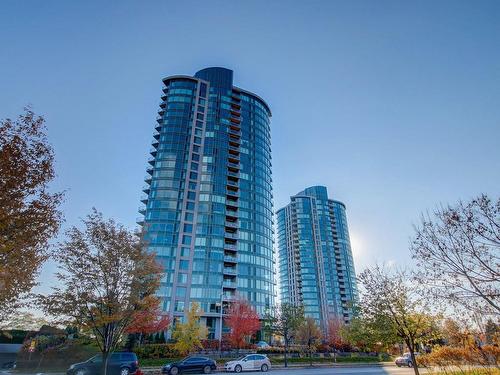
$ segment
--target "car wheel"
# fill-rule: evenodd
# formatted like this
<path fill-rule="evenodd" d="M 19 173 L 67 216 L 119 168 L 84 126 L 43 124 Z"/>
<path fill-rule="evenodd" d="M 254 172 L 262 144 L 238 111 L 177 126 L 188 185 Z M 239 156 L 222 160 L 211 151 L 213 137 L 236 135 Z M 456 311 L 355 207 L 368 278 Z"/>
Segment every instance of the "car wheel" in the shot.
<path fill-rule="evenodd" d="M 120 368 L 120 373 L 118 374 L 123 375 L 129 375 L 130 371 L 128 368 L 122 368 L 121 370 Z"/>
<path fill-rule="evenodd" d="M 410 360 L 408 363 L 408 367 L 413 367 L 413 364 Z"/>
<path fill-rule="evenodd" d="M 75 375 L 86 375 L 86 373 L 87 373 L 85 369 L 78 369 L 75 373 Z"/>
<path fill-rule="evenodd" d="M 169 374 L 171 375 L 175 375 L 179 374 L 179 369 L 176 367 L 172 367 L 170 370 Z"/>
<path fill-rule="evenodd" d="M 203 368 L 203 372 L 204 374 L 208 374 L 211 373 L 211 367 L 208 365 Z"/>
<path fill-rule="evenodd" d="M 236 373 L 240 373 L 242 370 L 242 366 L 240 365 L 236 365 L 234 369 L 234 370 Z"/>
<path fill-rule="evenodd" d="M 267 372 L 268 370 L 268 366 L 267 364 L 263 364 L 261 367 L 261 371 L 263 372 Z"/>

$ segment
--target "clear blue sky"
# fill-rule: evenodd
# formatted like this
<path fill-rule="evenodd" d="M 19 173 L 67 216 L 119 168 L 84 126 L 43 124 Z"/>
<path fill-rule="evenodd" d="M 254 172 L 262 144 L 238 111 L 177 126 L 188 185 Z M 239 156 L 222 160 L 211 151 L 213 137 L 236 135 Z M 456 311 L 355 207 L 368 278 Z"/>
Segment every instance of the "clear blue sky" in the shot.
<path fill-rule="evenodd" d="M 357 270 L 376 261 L 409 262 L 408 239 L 421 212 L 441 204 L 469 198 L 482 192 L 498 195 L 500 188 L 500 1 L 191 1 L 4 1 L 0 7 L 0 118 L 14 116 L 29 102 L 35 111 L 46 116 L 50 139 L 56 150 L 58 179 L 53 187 L 68 190 L 64 210 L 67 226 L 76 223 L 94 207 L 134 228 L 161 91 L 161 77 L 176 74 L 193 74 L 203 67 L 222 66 L 235 70 L 235 84 L 261 95 L 273 109 L 272 130 L 275 208 L 285 205 L 291 195 L 313 184 L 327 185 L 331 196 L 346 202 Z"/>

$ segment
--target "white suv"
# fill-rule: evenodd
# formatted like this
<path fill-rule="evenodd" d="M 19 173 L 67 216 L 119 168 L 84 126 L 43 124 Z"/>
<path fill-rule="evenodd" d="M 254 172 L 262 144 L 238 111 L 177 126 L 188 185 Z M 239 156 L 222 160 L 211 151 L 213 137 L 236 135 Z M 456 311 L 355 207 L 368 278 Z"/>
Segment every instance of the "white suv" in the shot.
<path fill-rule="evenodd" d="M 225 363 L 224 367 L 225 371 L 233 371 L 238 373 L 244 371 L 258 371 L 267 372 L 271 367 L 271 363 L 268 357 L 264 355 L 260 354 L 251 354 L 241 357 L 236 360 Z"/>

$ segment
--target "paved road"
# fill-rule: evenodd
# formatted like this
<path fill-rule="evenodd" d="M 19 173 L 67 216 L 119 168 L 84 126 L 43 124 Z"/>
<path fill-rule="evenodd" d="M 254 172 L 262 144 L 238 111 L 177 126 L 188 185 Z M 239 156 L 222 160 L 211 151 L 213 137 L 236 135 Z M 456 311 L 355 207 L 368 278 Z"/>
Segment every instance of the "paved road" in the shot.
<path fill-rule="evenodd" d="M 285 374 L 300 375 L 413 375 L 414 373 L 412 368 L 399 368 L 395 366 L 368 366 L 349 367 L 325 367 L 327 366 L 308 368 L 277 368 L 268 372 L 268 374 L 285 375 Z M 13 372 L 0 370 L 0 375 L 35 375 L 35 373 L 28 374 L 28 373 Z M 263 374 L 260 372 L 245 372 L 241 374 Z M 44 373 L 47 375 L 64 375 L 64 373 Z M 150 374 L 159 373 L 159 371 L 151 372 L 147 371 L 146 374 Z M 426 373 L 426 369 L 420 369 L 420 373 Z M 225 372 L 216 372 L 220 374 Z M 42 375 L 43 373 L 38 374 Z"/>
<path fill-rule="evenodd" d="M 366 366 L 362 367 L 327 367 L 301 368 L 275 369 L 269 372 L 277 375 L 282 374 L 307 375 L 413 375 L 414 373 L 413 368 L 399 368 L 395 366 Z M 420 369 L 420 373 L 425 373 L 425 369 Z M 251 372 L 246 374 L 252 374 Z"/>

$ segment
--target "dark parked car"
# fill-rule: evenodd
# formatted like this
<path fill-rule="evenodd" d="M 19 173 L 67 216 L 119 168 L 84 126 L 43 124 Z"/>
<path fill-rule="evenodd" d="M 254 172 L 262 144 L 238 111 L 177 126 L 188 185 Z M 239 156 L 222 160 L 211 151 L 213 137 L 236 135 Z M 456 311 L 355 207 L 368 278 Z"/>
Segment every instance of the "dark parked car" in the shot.
<path fill-rule="evenodd" d="M 207 374 L 217 369 L 216 361 L 206 357 L 201 357 L 193 356 L 191 357 L 187 357 L 180 361 L 176 362 L 169 363 L 163 366 L 162 371 L 163 374 L 174 375 L 185 373 L 202 373 Z"/>
<path fill-rule="evenodd" d="M 107 375 L 135 375 L 138 371 L 138 363 L 137 354 L 130 352 L 115 352 L 117 353 L 112 353 L 108 360 L 107 371 Z M 73 364 L 67 371 L 67 375 L 101 375 L 102 359 L 102 355 L 99 354 L 84 362 Z"/>

